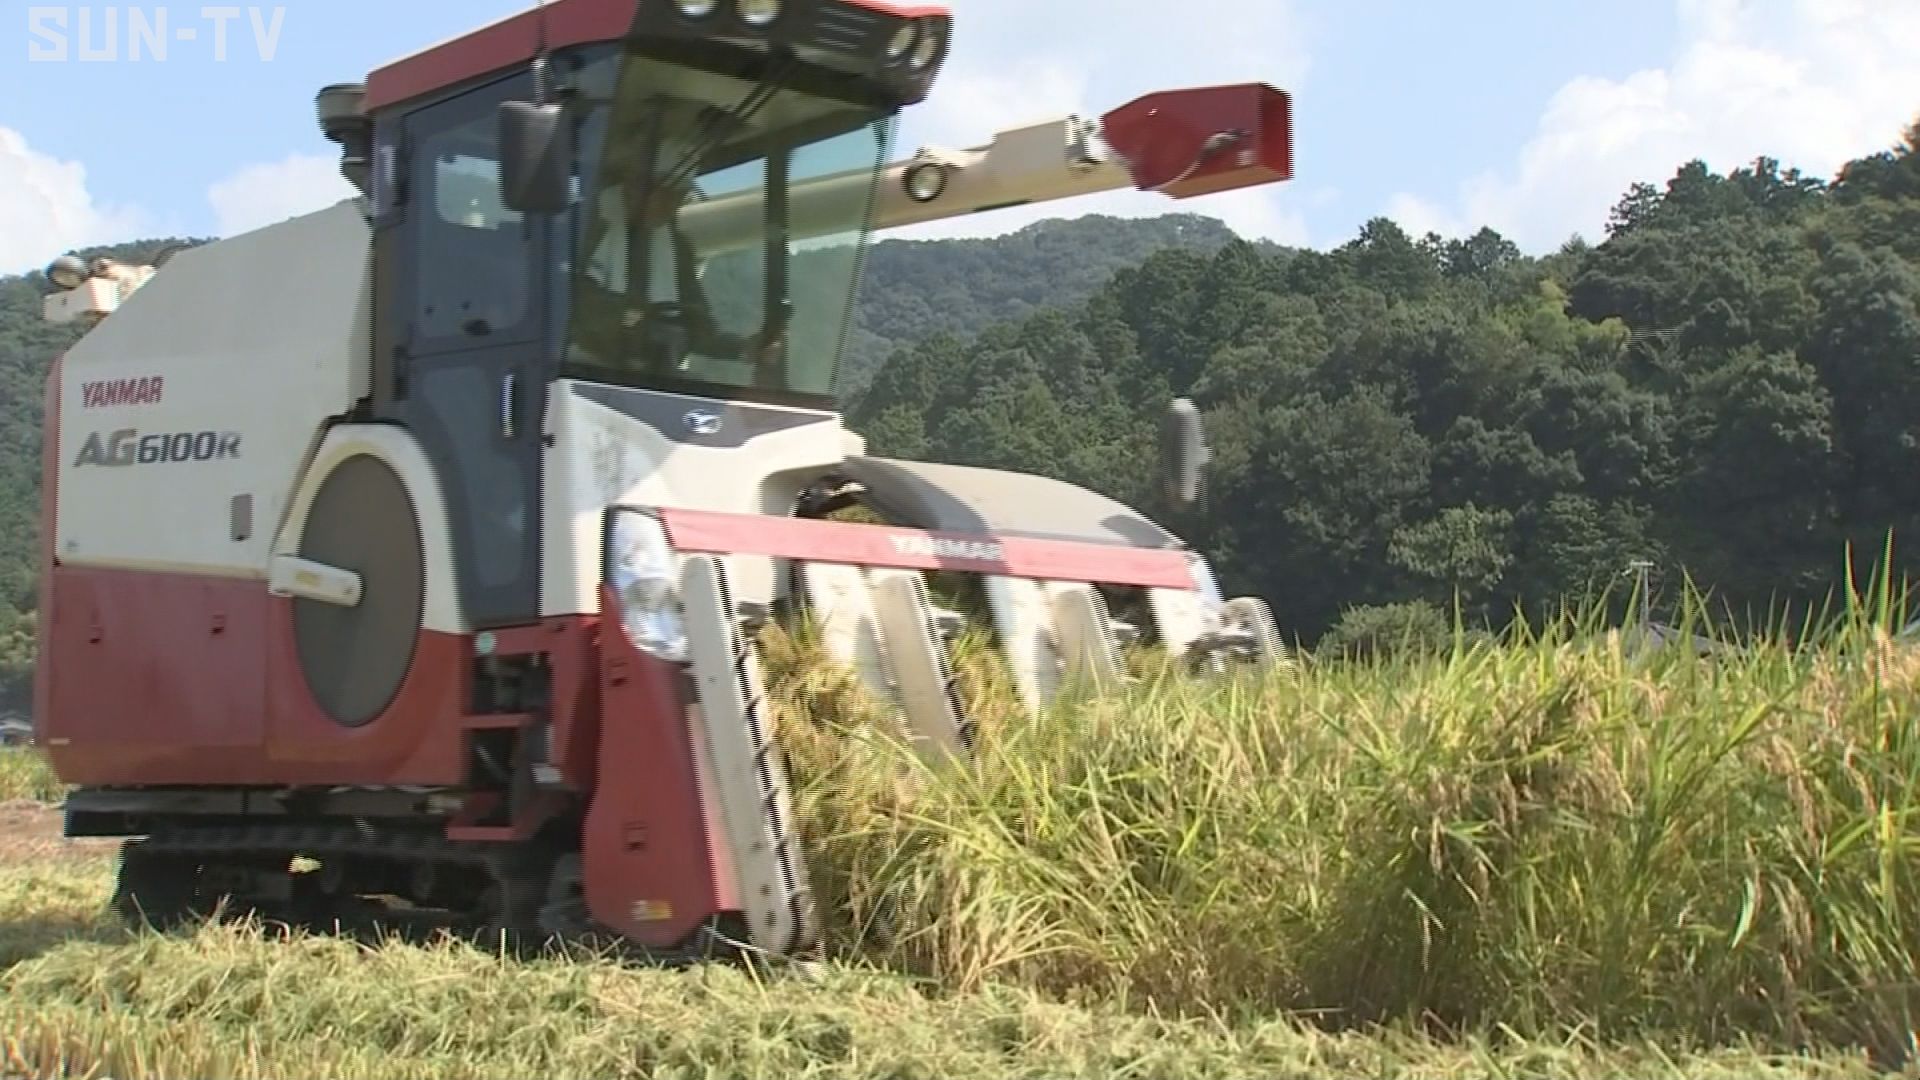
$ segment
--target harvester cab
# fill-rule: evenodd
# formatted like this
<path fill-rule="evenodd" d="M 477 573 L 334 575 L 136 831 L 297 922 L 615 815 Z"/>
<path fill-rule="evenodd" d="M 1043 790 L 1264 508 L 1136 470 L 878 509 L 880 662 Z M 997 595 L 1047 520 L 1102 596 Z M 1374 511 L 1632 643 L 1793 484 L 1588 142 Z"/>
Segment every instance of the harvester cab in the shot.
<path fill-rule="evenodd" d="M 878 0 L 553 0 L 319 94 L 319 123 L 360 196 L 323 211 L 177 254 L 161 271 L 61 264 L 46 316 L 93 324 L 49 377 L 38 727 L 58 773 L 79 787 L 66 808 L 69 835 L 128 835 L 119 896 L 149 914 L 238 900 L 330 919 L 397 897 L 459 925 L 563 935 L 596 931 L 665 951 L 726 939 L 781 955 L 814 941 L 814 918 L 755 639 L 768 619 L 809 619 L 829 660 L 853 673 L 931 755 L 966 755 L 973 730 L 952 670 L 952 639 L 975 613 L 937 606 L 929 576 L 973 582 L 984 624 L 1027 708 L 1043 709 L 1068 686 L 1123 678 L 1122 645 L 1138 640 L 1200 670 L 1285 661 L 1267 604 L 1221 596 L 1205 558 L 1142 513 L 1095 492 L 1034 475 L 870 456 L 835 408 L 835 383 L 865 249 L 876 230 L 1128 186 L 1181 198 L 1291 178 L 1290 99 L 1259 83 L 1149 94 L 1094 121 L 1070 116 L 1003 131 L 981 146 L 889 159 L 899 111 L 925 98 L 949 51 L 948 12 Z M 1207 453 L 1197 410 L 1182 400 L 1167 412 L 1161 440 L 1169 497 L 1193 501 Z M 1118 595 L 1148 614 L 1137 626 L 1113 617 Z M 299 855 L 320 872 L 281 870 Z"/>

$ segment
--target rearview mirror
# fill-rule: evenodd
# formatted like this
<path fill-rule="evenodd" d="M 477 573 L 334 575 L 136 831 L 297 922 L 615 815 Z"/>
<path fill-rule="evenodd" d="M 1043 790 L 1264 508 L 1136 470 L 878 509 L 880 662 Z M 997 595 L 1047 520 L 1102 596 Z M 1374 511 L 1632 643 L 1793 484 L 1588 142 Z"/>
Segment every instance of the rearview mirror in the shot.
<path fill-rule="evenodd" d="M 508 101 L 499 106 L 499 143 L 502 201 L 511 210 L 524 213 L 559 213 L 569 208 L 571 201 L 571 181 L 572 147 L 563 105 Z"/>
<path fill-rule="evenodd" d="M 1202 489 L 1205 468 L 1212 456 L 1206 444 L 1201 416 L 1197 406 L 1188 398 L 1178 398 L 1173 401 L 1163 419 L 1161 431 L 1161 465 L 1164 485 L 1169 497 L 1183 504 L 1190 504 L 1198 500 Z"/>

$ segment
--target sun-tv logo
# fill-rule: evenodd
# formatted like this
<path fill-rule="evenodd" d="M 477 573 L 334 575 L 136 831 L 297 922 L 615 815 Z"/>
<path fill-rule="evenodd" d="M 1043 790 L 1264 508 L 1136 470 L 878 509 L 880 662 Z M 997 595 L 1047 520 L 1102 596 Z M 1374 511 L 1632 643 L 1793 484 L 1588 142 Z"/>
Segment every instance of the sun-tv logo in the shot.
<path fill-rule="evenodd" d="M 237 56 L 244 57 L 246 44 L 251 44 L 254 58 L 265 63 L 276 57 L 287 12 L 284 6 L 207 5 L 198 7 L 87 5 L 34 5 L 27 8 L 27 58 L 29 62 L 163 62 L 186 53 L 224 63 Z"/>

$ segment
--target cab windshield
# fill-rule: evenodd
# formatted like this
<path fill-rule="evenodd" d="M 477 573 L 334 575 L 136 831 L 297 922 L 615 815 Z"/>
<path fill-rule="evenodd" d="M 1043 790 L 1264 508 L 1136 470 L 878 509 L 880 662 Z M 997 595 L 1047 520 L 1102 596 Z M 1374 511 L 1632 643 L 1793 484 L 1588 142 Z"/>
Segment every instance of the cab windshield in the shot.
<path fill-rule="evenodd" d="M 715 396 L 830 407 L 871 217 L 874 185 L 890 151 L 894 109 L 837 94 L 805 68 L 734 59 L 730 73 L 724 55 L 697 66 L 631 51 L 582 73 L 582 200 L 575 221 L 567 366 L 572 377 Z M 814 185 L 792 197 L 790 186 Z"/>

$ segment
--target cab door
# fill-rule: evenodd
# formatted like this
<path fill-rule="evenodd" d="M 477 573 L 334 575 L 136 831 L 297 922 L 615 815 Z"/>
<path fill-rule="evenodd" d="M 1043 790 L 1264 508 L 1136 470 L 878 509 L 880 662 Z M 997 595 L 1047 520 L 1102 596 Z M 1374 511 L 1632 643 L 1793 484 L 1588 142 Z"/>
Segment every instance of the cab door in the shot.
<path fill-rule="evenodd" d="M 520 74 L 416 110 L 402 124 L 404 213 L 390 266 L 398 279 L 386 294 L 394 304 L 392 397 L 386 411 L 409 428 L 434 463 L 449 504 L 462 607 L 476 628 L 533 622 L 540 616 L 542 430 L 550 365 L 544 355 L 550 311 L 542 271 L 550 243 L 542 220 L 506 209 L 501 196 L 497 110 L 501 101 L 531 96 L 531 79 Z"/>

